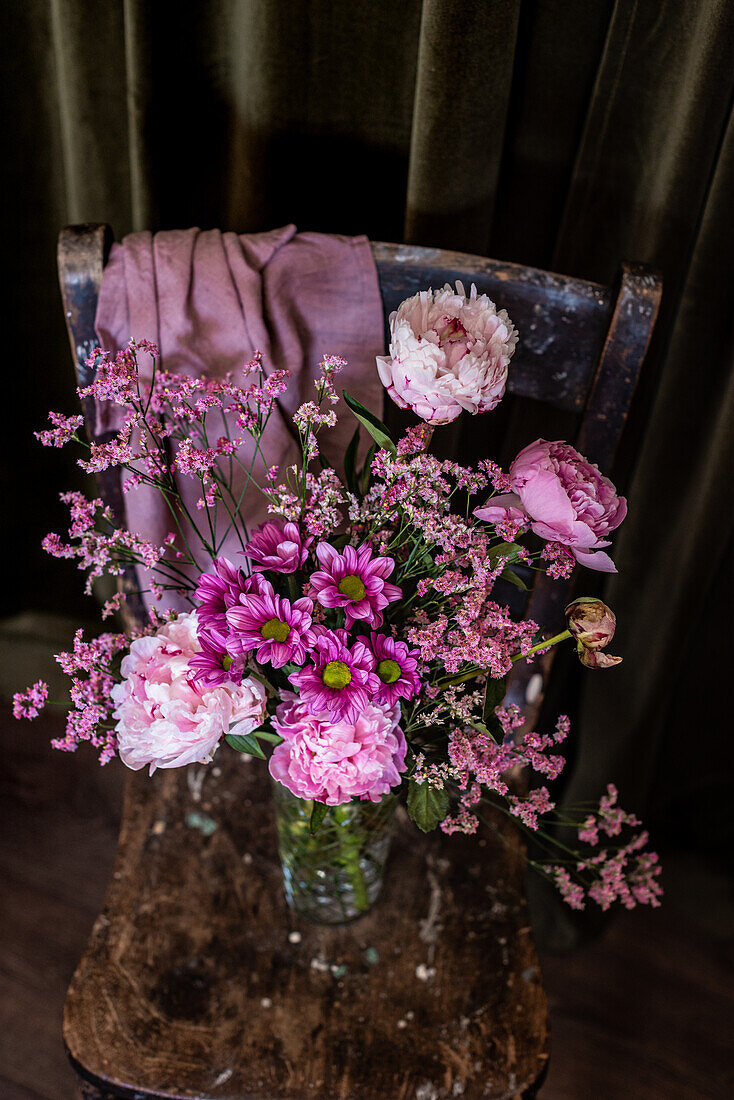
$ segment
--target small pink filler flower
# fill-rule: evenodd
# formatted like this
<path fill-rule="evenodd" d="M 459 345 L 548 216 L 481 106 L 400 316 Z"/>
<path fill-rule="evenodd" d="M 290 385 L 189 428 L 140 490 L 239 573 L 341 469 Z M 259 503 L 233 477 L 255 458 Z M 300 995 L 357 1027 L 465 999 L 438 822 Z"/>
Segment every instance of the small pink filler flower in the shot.
<path fill-rule="evenodd" d="M 391 342 L 388 356 L 377 357 L 378 373 L 391 398 L 402 408 L 410 408 L 428 424 L 439 425 L 454 421 L 464 409 L 472 414 L 493 410 L 504 395 L 509 363 L 517 342 L 517 333 L 505 310 L 498 311 L 486 294 L 478 295 L 474 284 L 467 298 L 462 283 L 457 281 L 455 291 L 447 284 L 439 291 L 422 291 L 403 302 L 390 317 Z"/>
<path fill-rule="evenodd" d="M 394 786 L 398 785 L 405 767 L 406 741 L 399 726 L 400 708 L 368 704 L 349 722 L 311 714 L 306 702 L 293 693 L 285 691 L 272 724 L 284 740 L 273 752 L 269 765 L 270 774 L 298 797 L 335 805 L 357 798 L 377 802 Z"/>
<path fill-rule="evenodd" d="M 358 619 L 373 627 L 379 627 L 383 622 L 382 610 L 391 602 L 401 598 L 403 589 L 386 581 L 394 569 L 394 560 L 389 557 L 372 557 L 372 549 L 366 542 L 358 548 L 348 545 L 341 554 L 328 542 L 320 542 L 316 549 L 316 555 L 323 568 L 310 576 L 310 583 L 318 601 L 327 608 L 344 608 L 347 630 Z"/>
<path fill-rule="evenodd" d="M 530 518 L 532 530 L 543 539 L 566 546 L 579 563 L 600 571 L 617 572 L 614 563 L 600 548 L 610 545 L 606 535 L 620 525 L 627 512 L 626 500 L 618 495 L 612 482 L 601 474 L 597 466 L 591 463 L 568 443 L 538 439 L 520 452 L 510 466 L 509 477 L 513 491 L 490 499 L 485 506 L 475 509 L 474 515 L 481 520 L 496 524 L 508 519 Z"/>
<path fill-rule="evenodd" d="M 134 771 L 149 765 L 151 775 L 158 768 L 178 767 L 194 762 L 209 762 L 221 739 L 228 733 L 247 734 L 258 728 L 266 714 L 266 694 L 262 685 L 254 679 L 212 687 L 196 684 L 191 677 L 190 659 L 199 651 L 196 612 L 191 612 L 163 625 L 156 634 L 134 640 L 121 665 L 122 681 L 111 690 L 120 759 Z"/>

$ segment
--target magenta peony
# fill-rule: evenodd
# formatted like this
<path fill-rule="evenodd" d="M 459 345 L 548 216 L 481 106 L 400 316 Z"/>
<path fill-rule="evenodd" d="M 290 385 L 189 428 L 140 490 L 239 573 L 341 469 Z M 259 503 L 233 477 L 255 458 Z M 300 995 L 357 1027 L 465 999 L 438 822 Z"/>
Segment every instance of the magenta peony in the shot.
<path fill-rule="evenodd" d="M 599 549 L 610 544 L 606 536 L 623 522 L 627 509 L 626 500 L 618 495 L 611 481 L 569 444 L 561 441 L 551 442 L 539 439 L 522 450 L 510 466 L 509 477 L 513 492 L 497 496 L 473 512 L 476 517 L 490 523 L 499 523 L 507 519 L 530 518 L 532 530 L 542 538 L 568 547 L 578 562 L 590 568 L 607 572 L 617 572 L 611 558 Z"/>
<path fill-rule="evenodd" d="M 401 773 L 405 768 L 406 742 L 399 724 L 400 708 L 366 704 L 352 723 L 342 721 L 332 722 L 327 716 L 314 716 L 295 693 L 284 691 L 273 722 L 274 727 L 284 740 L 273 752 L 269 766 L 271 775 L 299 798 L 316 800 L 331 805 L 337 805 L 355 798 L 377 802 L 393 787 L 401 782 Z"/>
<path fill-rule="evenodd" d="M 149 765 L 151 775 L 158 768 L 178 767 L 194 762 L 208 762 L 225 734 L 247 734 L 259 727 L 265 715 L 266 693 L 262 685 L 254 679 L 212 687 L 195 683 L 191 676 L 190 661 L 199 650 L 196 612 L 191 612 L 163 625 L 156 634 L 134 640 L 121 665 L 122 682 L 112 688 L 119 754 L 124 763 L 135 771 Z"/>
<path fill-rule="evenodd" d="M 478 296 L 474 284 L 467 298 L 462 283 L 457 281 L 455 292 L 447 283 L 441 291 L 421 291 L 402 303 L 390 317 L 391 342 L 388 356 L 376 357 L 379 376 L 391 397 L 401 408 L 410 408 L 424 420 L 433 425 L 446 424 L 456 419 L 463 410 L 476 414 L 494 409 L 504 395 L 509 363 L 517 342 L 517 333 L 505 310 L 498 312 L 493 302 L 484 294 Z"/>

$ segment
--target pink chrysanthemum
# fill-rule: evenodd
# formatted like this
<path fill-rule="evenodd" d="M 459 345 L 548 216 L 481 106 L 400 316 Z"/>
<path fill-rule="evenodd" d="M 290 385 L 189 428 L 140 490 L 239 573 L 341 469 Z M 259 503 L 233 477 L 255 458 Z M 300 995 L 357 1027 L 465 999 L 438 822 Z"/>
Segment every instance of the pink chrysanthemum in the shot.
<path fill-rule="evenodd" d="M 273 522 L 264 522 L 253 534 L 244 551 L 251 561 L 253 569 L 257 571 L 268 570 L 284 573 L 293 573 L 303 566 L 308 555 L 308 549 L 313 541 L 313 537 L 303 538 L 297 524 L 289 522 L 282 527 Z"/>
<path fill-rule="evenodd" d="M 190 660 L 191 680 L 199 685 L 216 686 L 241 680 L 244 669 L 244 661 L 242 657 L 234 659 L 226 650 L 226 637 L 216 630 L 203 630 L 199 626 L 198 633 L 198 642 L 201 649 Z"/>
<path fill-rule="evenodd" d="M 257 661 L 262 664 L 269 663 L 278 669 L 288 662 L 303 664 L 307 650 L 312 645 L 313 635 L 311 630 L 313 601 L 303 596 L 292 604 L 288 600 L 275 594 L 271 585 L 262 579 L 260 591 L 242 595 L 239 604 L 227 610 L 226 617 L 228 626 L 227 649 L 231 656 L 236 657 L 254 650 Z"/>
<path fill-rule="evenodd" d="M 364 542 L 358 549 L 348 545 L 341 554 L 328 542 L 320 542 L 316 549 L 316 555 L 323 568 L 313 573 L 310 580 L 317 599 L 324 607 L 345 609 L 347 630 L 358 619 L 370 626 L 379 627 L 383 622 L 382 610 L 391 602 L 401 598 L 402 590 L 396 585 L 386 582 L 394 568 L 394 560 L 389 557 L 372 558 L 372 548 Z"/>
<path fill-rule="evenodd" d="M 309 664 L 291 675 L 290 681 L 300 689 L 300 693 L 309 710 L 318 715 L 329 714 L 333 721 L 353 722 L 380 688 L 380 681 L 374 672 L 375 662 L 372 653 L 362 639 L 356 639 L 349 648 L 346 630 L 331 631 L 317 625 L 313 631 L 314 640 L 309 655 Z"/>
<path fill-rule="evenodd" d="M 218 557 L 212 563 L 213 572 L 201 574 L 194 597 L 200 602 L 197 610 L 199 626 L 202 631 L 213 630 L 225 636 L 228 632 L 226 613 L 229 608 L 238 605 L 241 595 L 259 591 L 264 579 L 260 577 L 248 577 L 242 568 L 238 568 L 226 557 Z"/>
<path fill-rule="evenodd" d="M 373 633 L 367 641 L 375 660 L 375 671 L 380 682 L 380 686 L 375 696 L 375 702 L 392 706 L 401 698 L 408 700 L 417 694 L 421 686 L 421 680 L 417 673 L 417 659 L 419 655 L 419 649 L 410 649 L 406 643 L 396 640 L 389 636 Z"/>
<path fill-rule="evenodd" d="M 284 741 L 273 752 L 269 765 L 270 774 L 298 797 L 317 800 L 328 805 L 339 805 L 355 797 L 376 802 L 400 782 L 405 767 L 406 741 L 399 724 L 400 708 L 368 704 L 349 722 L 312 714 L 305 700 L 286 690 L 272 723 Z"/>

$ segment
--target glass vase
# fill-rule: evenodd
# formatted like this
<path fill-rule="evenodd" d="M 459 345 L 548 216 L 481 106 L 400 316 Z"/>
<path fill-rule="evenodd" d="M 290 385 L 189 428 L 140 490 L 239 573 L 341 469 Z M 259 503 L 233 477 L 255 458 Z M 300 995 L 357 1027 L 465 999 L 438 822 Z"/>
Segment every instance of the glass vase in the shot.
<path fill-rule="evenodd" d="M 283 784 L 273 781 L 275 811 L 286 899 L 289 906 L 305 918 L 316 923 L 337 924 L 353 920 L 367 912 L 379 895 L 391 840 L 398 797 L 390 792 L 377 803 L 356 800 L 329 808 L 315 835 L 310 834 L 310 825 L 314 802 L 296 797 Z"/>

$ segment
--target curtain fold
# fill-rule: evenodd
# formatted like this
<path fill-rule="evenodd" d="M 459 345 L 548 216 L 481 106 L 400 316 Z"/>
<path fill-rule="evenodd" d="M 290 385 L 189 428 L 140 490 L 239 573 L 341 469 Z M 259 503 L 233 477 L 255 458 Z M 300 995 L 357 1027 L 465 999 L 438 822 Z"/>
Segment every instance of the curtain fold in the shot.
<path fill-rule="evenodd" d="M 664 813 L 668 793 L 657 784 L 656 773 L 669 754 L 688 754 L 687 741 L 719 730 L 715 744 L 731 762 L 731 750 L 722 733 L 727 722 L 721 697 L 711 685 L 725 670 L 728 613 L 734 605 L 734 584 L 729 566 L 734 530 L 734 321 L 731 290 L 734 285 L 734 223 L 727 214 L 734 191 L 734 117 L 731 113 L 707 197 L 672 331 L 669 348 L 629 492 L 631 508 L 617 544 L 618 575 L 608 585 L 609 602 L 620 610 L 617 649 L 626 656 L 614 679 L 602 677 L 586 680 L 581 717 L 584 736 L 570 797 L 602 784 L 605 776 L 622 773 L 632 802 L 639 805 L 649 801 Z M 708 669 L 699 679 L 688 675 L 691 664 Z M 703 663 L 697 649 L 704 644 L 708 660 Z M 697 716 L 696 728 L 689 727 L 691 709 Z M 719 773 L 719 784 L 725 782 L 725 767 Z M 682 705 L 689 717 L 680 720 Z"/>
<path fill-rule="evenodd" d="M 707 676 L 727 676 L 722 600 L 732 596 L 727 566 L 734 537 L 732 347 L 732 94 L 734 90 L 734 5 L 725 0 L 475 0 L 375 0 L 370 5 L 317 0 L 205 0 L 190 6 L 166 0 L 11 0 L 2 6 L 4 140 L 2 229 L 6 272 L 6 373 L 12 418 L 5 435 L 7 455 L 0 481 L 11 514 L 24 517 L 3 549 L 5 573 L 19 579 L 5 594 L 5 611 L 52 606 L 75 614 L 79 603 L 77 577 L 49 569 L 39 546 L 43 533 L 64 523 L 55 495 L 79 476 L 70 459 L 40 451 L 33 438 L 49 407 L 71 407 L 74 397 L 55 275 L 55 239 L 62 223 L 87 220 L 111 222 L 118 238 L 134 229 L 211 227 L 251 233 L 281 225 L 467 250 L 610 282 L 623 259 L 649 262 L 664 275 L 664 308 L 613 476 L 629 494 L 630 510 L 615 547 L 620 570 L 606 590 L 618 616 L 621 668 L 585 680 L 573 794 L 593 796 L 611 771 L 630 801 L 653 803 L 664 822 L 672 815 L 670 755 L 681 753 L 693 711 L 676 703 L 687 668 L 700 668 L 701 637 L 708 638 Z M 703 702 L 702 718 L 723 745 L 725 719 Z M 474 453 L 485 445 L 484 426 L 472 423 L 465 431 Z M 532 431 L 534 420 L 516 415 L 513 434 Z M 35 506 L 27 513 L 28 484 Z"/>
<path fill-rule="evenodd" d="M 500 172 L 521 0 L 502 0 L 492 5 L 491 30 L 488 34 L 487 5 L 480 0 L 465 0 L 459 17 L 455 6 L 442 0 L 424 0 L 420 29 L 405 216 L 405 239 L 411 243 L 428 244 L 484 255 L 488 247 L 498 181 Z"/>

